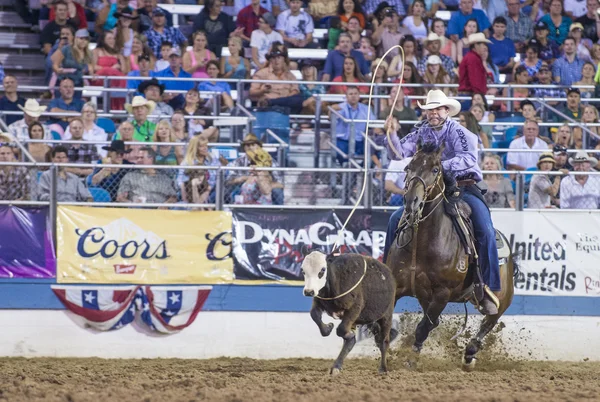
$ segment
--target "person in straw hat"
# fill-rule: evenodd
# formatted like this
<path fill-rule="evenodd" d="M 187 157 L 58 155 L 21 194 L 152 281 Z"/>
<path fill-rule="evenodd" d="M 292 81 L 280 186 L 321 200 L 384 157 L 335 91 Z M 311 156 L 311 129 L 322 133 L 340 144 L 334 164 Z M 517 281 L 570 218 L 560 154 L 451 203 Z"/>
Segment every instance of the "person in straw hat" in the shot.
<path fill-rule="evenodd" d="M 561 209 L 598 209 L 600 206 L 600 177 L 595 175 L 580 174 L 576 175 L 569 175 L 561 181 L 560 190 L 560 205 Z M 596 158 L 589 156 L 585 151 L 578 151 L 574 157 L 569 158 L 569 162 L 574 168 L 574 172 L 591 172 L 592 166 L 596 166 L 599 162 Z"/>
<path fill-rule="evenodd" d="M 472 208 L 472 218 L 481 273 L 486 286 L 492 291 L 500 291 L 500 281 L 498 257 L 495 239 L 495 230 L 492 223 L 490 212 L 476 183 L 482 181 L 482 173 L 478 163 L 478 135 L 471 132 L 449 117 L 457 116 L 461 109 L 461 105 L 457 100 L 448 98 L 442 90 L 430 90 L 427 96 L 425 104 L 417 103 L 426 118 L 415 125 L 414 130 L 402 139 L 398 137 L 399 124 L 395 118 L 388 119 L 384 127 L 386 131 L 391 130 L 390 142 L 387 136 L 383 136 L 385 144 L 388 148 L 388 154 L 400 159 L 412 156 L 416 153 L 417 143 L 431 143 L 444 147 L 442 155 L 442 164 L 445 176 L 456 180 L 456 185 L 464 187 L 463 200 Z M 405 207 L 401 206 L 391 217 L 388 226 L 384 252 L 385 262 Z M 480 303 L 480 311 L 486 315 L 497 314 L 497 307 L 485 291 L 485 297 Z"/>
<path fill-rule="evenodd" d="M 244 154 L 240 156 L 229 164 L 229 166 L 238 167 L 249 167 L 257 163 L 250 157 L 257 154 L 262 154 L 262 142 L 254 133 L 248 133 L 240 143 L 240 146 L 243 150 Z M 230 194 L 239 192 L 242 186 L 251 176 L 248 171 L 230 171 L 226 184 L 228 187 L 228 193 Z M 271 172 L 272 183 L 277 183 L 277 185 L 273 185 L 272 194 L 272 203 L 276 205 L 282 205 L 284 201 L 283 192 L 283 178 L 280 170 Z M 277 160 L 270 160 L 271 167 L 275 168 L 279 167 Z"/>
<path fill-rule="evenodd" d="M 487 83 L 487 73 L 485 67 L 485 56 L 487 49 L 487 45 L 492 42 L 485 37 L 484 33 L 479 32 L 469 35 L 468 40 L 470 50 L 463 58 L 459 66 L 459 95 L 471 97 L 474 93 L 487 94 L 488 90 Z M 462 104 L 463 108 L 469 109 L 472 101 L 468 100 Z"/>
<path fill-rule="evenodd" d="M 534 209 L 550 208 L 558 195 L 560 188 L 561 176 L 552 176 L 539 174 L 541 175 L 534 175 L 530 182 L 527 208 Z M 552 152 L 548 151 L 541 154 L 537 163 L 537 168 L 541 171 L 548 172 L 554 170 L 556 165 L 556 161 Z"/>
<path fill-rule="evenodd" d="M 29 138 L 29 126 L 33 123 L 38 121 L 42 113 L 46 110 L 47 106 L 40 106 L 36 99 L 28 99 L 24 106 L 18 105 L 19 108 L 24 112 L 23 119 L 18 120 L 9 125 L 8 129 L 10 134 L 19 141 L 22 142 Z M 43 124 L 44 130 L 44 139 L 52 139 L 51 133 L 47 126 Z"/>
<path fill-rule="evenodd" d="M 141 96 L 135 96 L 130 104 L 125 104 L 125 110 L 134 117 L 130 120 L 134 127 L 135 131 L 134 130 L 133 140 L 137 142 L 150 142 L 156 129 L 156 124 L 148 120 L 148 116 L 154 111 L 156 105 L 154 101 L 148 100 Z"/>

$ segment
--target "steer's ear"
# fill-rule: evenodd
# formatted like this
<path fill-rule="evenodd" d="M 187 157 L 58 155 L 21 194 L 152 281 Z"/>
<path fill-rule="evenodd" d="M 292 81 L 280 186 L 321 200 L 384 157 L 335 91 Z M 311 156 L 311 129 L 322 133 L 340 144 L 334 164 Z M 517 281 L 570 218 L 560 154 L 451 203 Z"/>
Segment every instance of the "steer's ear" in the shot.
<path fill-rule="evenodd" d="M 306 257 L 311 251 L 309 246 L 305 244 L 301 248 L 301 253 L 303 257 Z"/>

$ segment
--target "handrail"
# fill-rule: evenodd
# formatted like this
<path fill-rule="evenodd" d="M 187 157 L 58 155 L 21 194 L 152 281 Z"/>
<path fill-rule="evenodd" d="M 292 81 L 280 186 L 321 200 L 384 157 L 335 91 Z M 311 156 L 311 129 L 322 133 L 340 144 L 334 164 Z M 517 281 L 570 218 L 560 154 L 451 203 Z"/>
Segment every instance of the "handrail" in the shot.
<path fill-rule="evenodd" d="M 15 141 L 17 145 L 25 157 L 26 156 L 31 162 L 35 162 L 35 160 L 31 154 L 29 152 L 17 138 L 14 138 L 14 143 Z M 9 131 L 8 127 L 3 119 L 0 119 L 0 129 L 1 129 L 3 133 L 8 133 Z"/>
<path fill-rule="evenodd" d="M 362 171 L 362 169 L 354 159 L 348 157 L 348 154 L 347 154 L 340 149 L 335 144 L 331 142 L 331 140 L 326 141 L 331 148 L 331 149 L 342 156 L 343 158 L 348 159 L 349 163 L 350 163 L 354 166 L 361 171 Z M 349 170 L 343 170 L 346 172 Z"/>
<path fill-rule="evenodd" d="M 103 145 L 107 145 L 111 143 L 111 141 L 101 141 L 79 140 L 64 140 L 24 139 L 22 143 L 36 143 L 68 145 L 72 144 Z M 129 141 L 125 141 L 126 146 L 127 145 L 156 146 L 187 146 L 189 143 L 181 142 L 149 142 Z M 240 147 L 240 143 L 235 142 L 223 143 L 218 142 L 216 143 L 208 143 L 208 147 Z M 272 143 L 269 143 L 264 145 L 264 147 L 272 148 L 289 147 L 285 142 L 284 145 Z"/>
<path fill-rule="evenodd" d="M 364 131 L 360 133 L 367 139 L 367 141 L 375 150 L 380 151 L 385 149 L 385 147 L 379 145 L 374 142 L 370 136 L 365 135 Z"/>
<path fill-rule="evenodd" d="M 59 167 L 96 168 L 100 167 L 105 168 L 146 169 L 152 168 L 159 170 L 211 170 L 218 171 L 222 170 L 243 171 L 282 171 L 294 173 L 304 173 L 308 172 L 317 173 L 363 173 L 364 169 L 354 162 L 359 167 L 353 168 L 292 168 L 270 167 L 245 167 L 223 166 L 179 165 L 140 165 L 134 164 L 130 165 L 118 164 L 89 164 L 67 163 L 57 163 L 45 162 L 41 163 L 21 162 L 0 162 L 0 166 L 13 166 L 34 168 L 55 166 Z M 600 172 L 596 171 L 570 171 L 566 174 L 560 171 L 519 170 L 483 170 L 482 175 L 496 174 L 519 175 L 541 175 L 564 176 L 574 176 L 579 175 L 600 176 Z M 401 173 L 402 171 L 389 169 L 369 168 L 368 172 L 396 172 Z M 343 157 L 349 156 L 334 145 L 331 141 L 328 141 L 329 145 L 333 147 Z"/>
<path fill-rule="evenodd" d="M 82 78 L 89 79 L 130 80 L 149 80 L 154 78 L 160 81 L 182 81 L 201 82 L 205 81 L 228 82 L 257 83 L 273 83 L 273 80 L 238 79 L 226 78 L 206 78 L 162 77 L 144 77 L 122 76 L 96 76 L 86 75 Z M 594 85 L 571 85 L 567 86 L 563 85 L 547 84 L 524 84 L 516 85 L 512 84 L 489 84 L 487 88 L 529 88 L 533 89 L 538 88 L 570 88 L 572 87 L 584 89 L 595 89 Z M 402 83 L 406 87 L 415 87 L 420 88 L 425 87 L 448 88 L 458 88 L 459 84 L 451 83 L 430 84 L 424 83 Z M 307 84 L 336 85 L 346 85 L 349 83 L 343 82 L 338 82 L 287 80 L 277 80 L 277 83 L 296 84 L 301 82 Z M 374 85 L 386 87 L 394 87 L 398 85 L 397 83 L 375 83 Z M 361 86 L 371 86 L 370 82 L 356 83 Z"/>
<path fill-rule="evenodd" d="M 549 109 L 563 118 L 574 123 L 576 123 L 577 127 L 581 128 L 583 132 L 582 138 L 583 144 L 587 144 L 587 136 L 584 134 L 590 134 L 597 139 L 600 139 L 600 136 L 590 130 L 579 122 L 563 113 L 550 105 L 542 101 L 538 99 L 538 100 L 542 106 Z"/>
<path fill-rule="evenodd" d="M 344 82 L 305 81 L 274 80 L 243 80 L 221 79 L 210 79 L 210 81 L 222 82 L 259 83 L 269 83 L 294 84 L 303 83 L 328 86 L 348 85 Z M 85 86 L 83 87 L 75 87 L 75 91 L 97 91 L 102 92 L 132 94 L 138 91 L 132 88 L 107 88 L 100 86 Z M 154 78 L 160 78 L 160 80 L 173 81 L 186 81 L 199 82 L 208 81 L 205 79 L 192 78 L 152 77 L 120 77 L 121 80 L 148 80 Z M 403 83 L 403 86 L 420 88 L 427 87 L 436 88 L 440 87 L 457 88 L 459 84 L 417 84 Z M 561 86 L 543 85 L 515 85 L 509 84 L 506 88 L 562 88 Z M 49 88 L 41 86 L 19 86 L 19 90 L 26 91 L 45 91 Z M 522 101 L 524 98 L 516 97 L 512 97 L 494 96 L 493 99 L 500 101 Z M 417 100 L 426 99 L 426 95 L 406 95 L 407 100 Z M 376 87 L 395 87 L 399 84 L 389 83 L 376 83 Z M 201 91 L 201 95 L 205 95 L 216 96 L 222 93 L 214 91 Z M 324 93 L 326 94 L 314 94 L 313 97 L 334 97 L 343 95 Z M 567 97 L 545 98 L 537 98 L 552 101 L 566 101 Z M 185 94 L 188 90 L 181 90 L 169 89 L 169 93 Z M 600 102 L 600 98 L 586 98 L 585 101 L 591 103 Z M 453 96 L 454 99 L 463 100 L 469 100 L 470 96 Z M 389 98 L 389 95 L 373 95 L 372 98 L 383 99 Z M 354 85 L 371 87 L 371 82 L 361 82 Z M 368 99 L 369 95 L 360 95 L 361 99 Z M 583 88 L 595 88 L 588 86 L 577 86 Z M 118 79 L 111 77 L 101 77 L 108 79 Z M 0 86 L 0 92 L 4 88 Z"/>
<path fill-rule="evenodd" d="M 367 120 L 361 121 L 348 119 L 343 116 L 337 111 L 330 106 L 328 106 L 328 110 L 335 115 L 345 123 L 356 122 L 367 122 Z"/>
<path fill-rule="evenodd" d="M 121 164 L 75 163 L 64 163 L 60 164 L 51 162 L 42 162 L 38 163 L 24 162 L 0 162 L 0 166 L 44 167 L 58 166 L 63 167 L 92 168 L 105 167 L 109 168 L 148 169 L 150 168 L 162 170 L 204 170 L 227 171 L 281 171 L 289 173 L 305 173 L 309 172 L 318 173 L 362 173 L 362 168 L 308 168 L 264 167 L 218 166 L 184 165 L 140 165 L 136 164 L 126 165 Z"/>
<path fill-rule="evenodd" d="M 189 119 L 224 120 L 234 120 L 244 122 L 250 118 L 243 116 L 234 116 L 223 114 L 218 115 L 185 115 L 183 119 Z M 49 117 L 81 117 L 81 113 L 73 112 L 43 112 L 40 116 Z M 110 118 L 131 117 L 132 115 L 123 110 L 124 111 L 117 111 L 109 113 L 97 113 L 97 117 L 106 117 Z M 20 111 L 0 111 L 0 115 L 15 115 L 22 116 L 24 112 Z M 148 114 L 147 118 L 158 117 L 165 117 L 164 113 L 160 115 L 156 114 Z"/>
<path fill-rule="evenodd" d="M 243 113 L 252 121 L 254 121 L 256 120 L 256 116 L 253 115 L 247 108 L 240 104 L 236 104 L 236 107 Z M 235 116 L 230 116 L 233 117 Z"/>
<path fill-rule="evenodd" d="M 267 135 L 271 136 L 272 137 L 278 142 L 280 147 L 287 148 L 289 148 L 289 145 L 284 141 L 276 134 L 270 129 L 267 129 L 266 131 Z"/>

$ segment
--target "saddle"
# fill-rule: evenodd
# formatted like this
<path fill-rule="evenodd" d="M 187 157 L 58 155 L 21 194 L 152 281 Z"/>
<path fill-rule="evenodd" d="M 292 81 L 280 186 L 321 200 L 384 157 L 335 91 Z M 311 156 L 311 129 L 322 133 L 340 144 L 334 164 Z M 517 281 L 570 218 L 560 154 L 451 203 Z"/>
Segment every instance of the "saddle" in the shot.
<path fill-rule="evenodd" d="M 456 232 L 467 255 L 477 258 L 476 250 L 474 241 L 475 241 L 474 231 L 471 219 L 471 209 L 467 203 L 461 199 L 464 191 L 453 183 L 447 183 L 447 189 L 445 193 L 446 200 L 443 204 L 445 213 L 450 217 Z M 509 250 L 508 246 L 505 242 L 501 233 L 495 229 L 496 245 L 499 252 L 499 260 L 507 258 Z M 481 193 L 476 195 L 486 203 Z"/>
<path fill-rule="evenodd" d="M 473 226 L 471 218 L 471 209 L 467 203 L 461 199 L 464 191 L 469 191 L 485 202 L 483 195 L 479 190 L 460 188 L 456 185 L 457 183 L 451 180 L 446 182 L 447 190 L 445 194 L 444 211 L 450 217 L 454 227 L 467 256 L 467 261 L 459 265 L 459 271 L 461 266 L 468 271 L 463 287 L 464 291 L 463 296 L 465 300 L 469 300 L 476 304 L 484 298 L 484 292 L 488 294 L 498 307 L 499 301 L 496 297 L 483 282 L 479 265 L 477 261 L 478 258 L 475 243 L 475 238 Z M 496 246 L 498 250 L 499 262 L 500 265 L 505 264 L 510 252 L 509 245 L 505 242 L 501 232 L 495 229 Z M 474 184 L 469 182 L 464 185 L 468 186 Z"/>

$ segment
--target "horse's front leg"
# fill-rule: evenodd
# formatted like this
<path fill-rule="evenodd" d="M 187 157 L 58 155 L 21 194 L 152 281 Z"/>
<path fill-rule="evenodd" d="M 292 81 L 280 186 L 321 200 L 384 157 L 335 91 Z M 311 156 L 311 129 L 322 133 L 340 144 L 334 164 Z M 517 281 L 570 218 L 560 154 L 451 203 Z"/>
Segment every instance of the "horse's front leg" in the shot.
<path fill-rule="evenodd" d="M 433 294 L 431 302 L 420 302 L 424 309 L 424 316 L 417 326 L 415 333 L 415 341 L 413 345 L 414 358 L 408 361 L 409 367 L 415 367 L 424 342 L 428 337 L 430 332 L 439 325 L 439 317 L 445 308 L 450 299 L 451 291 L 446 288 L 441 289 L 436 289 Z"/>
<path fill-rule="evenodd" d="M 322 322 L 322 318 L 323 310 L 316 300 L 313 299 L 313 303 L 310 311 L 310 315 L 313 320 L 319 328 L 320 332 L 323 337 L 329 336 L 332 331 L 334 327 L 334 323 L 325 324 Z"/>

